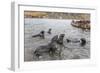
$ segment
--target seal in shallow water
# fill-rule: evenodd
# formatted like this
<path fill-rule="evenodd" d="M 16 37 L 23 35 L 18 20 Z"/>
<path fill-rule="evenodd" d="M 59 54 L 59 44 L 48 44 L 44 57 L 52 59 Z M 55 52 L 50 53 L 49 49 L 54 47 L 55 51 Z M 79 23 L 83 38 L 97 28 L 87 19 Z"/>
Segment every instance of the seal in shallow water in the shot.
<path fill-rule="evenodd" d="M 33 37 L 41 37 L 43 40 L 45 37 L 45 31 L 41 31 L 40 33 L 32 36 Z"/>

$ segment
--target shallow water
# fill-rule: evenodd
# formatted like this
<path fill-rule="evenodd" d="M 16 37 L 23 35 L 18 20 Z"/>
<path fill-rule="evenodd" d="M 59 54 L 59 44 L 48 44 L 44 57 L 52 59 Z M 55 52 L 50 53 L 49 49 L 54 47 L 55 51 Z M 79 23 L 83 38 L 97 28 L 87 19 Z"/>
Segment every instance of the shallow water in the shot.
<path fill-rule="evenodd" d="M 62 55 L 62 59 L 85 59 L 90 57 L 90 31 L 86 30 L 88 31 L 81 30 L 83 29 L 77 28 L 72 26 L 71 23 L 72 20 L 66 20 L 50 19 L 39 19 L 25 18 L 24 23 L 25 21 L 24 26 L 24 33 L 25 37 L 24 38 L 25 40 L 24 45 L 25 49 L 24 54 L 24 60 L 27 61 L 36 61 L 37 58 L 35 58 L 33 53 L 36 49 L 38 46 L 43 45 L 44 45 L 50 42 L 51 38 L 55 35 L 59 35 L 59 34 L 63 33 L 65 34 L 64 43 L 68 48 L 66 48 L 62 51 L 63 57 Z M 52 33 L 51 35 L 47 33 L 45 34 L 45 38 L 44 40 L 39 38 L 40 37 L 34 38 L 32 38 L 32 35 L 39 33 L 41 30 L 45 30 L 43 31 L 47 32 L 49 28 L 52 28 Z M 87 41 L 85 46 L 84 47 L 80 46 L 80 43 L 68 43 L 66 42 L 66 38 L 70 39 L 76 41 L 74 40 L 79 40 L 81 38 L 85 38 L 86 40 Z M 40 60 L 52 60 L 53 58 L 49 56 L 49 55 L 45 53 Z M 57 57 L 54 58 L 58 59 Z"/>

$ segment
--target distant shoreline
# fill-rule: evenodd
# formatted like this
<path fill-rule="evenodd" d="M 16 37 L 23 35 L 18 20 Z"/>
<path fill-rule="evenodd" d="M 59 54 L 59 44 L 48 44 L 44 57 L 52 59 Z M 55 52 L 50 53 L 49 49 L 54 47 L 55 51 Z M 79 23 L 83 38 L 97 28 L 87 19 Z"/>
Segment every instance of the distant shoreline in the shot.
<path fill-rule="evenodd" d="M 24 18 L 37 18 L 41 19 L 39 18 L 44 19 L 44 18 L 51 19 L 71 19 L 84 20 L 90 20 L 90 14 L 86 13 L 70 13 L 56 12 L 47 12 L 33 11 L 25 11 L 24 14 Z"/>

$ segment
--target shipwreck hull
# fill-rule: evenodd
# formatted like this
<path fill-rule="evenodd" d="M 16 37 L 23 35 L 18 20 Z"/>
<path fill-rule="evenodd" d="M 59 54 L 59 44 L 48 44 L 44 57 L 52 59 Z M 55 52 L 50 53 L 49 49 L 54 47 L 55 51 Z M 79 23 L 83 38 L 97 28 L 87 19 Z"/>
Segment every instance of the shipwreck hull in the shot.
<path fill-rule="evenodd" d="M 90 30 L 91 29 L 90 26 L 90 22 L 85 23 L 87 22 L 86 21 L 83 23 L 82 24 L 83 20 L 80 24 L 78 21 L 72 21 L 71 25 L 74 27 L 83 29 L 87 29 Z"/>

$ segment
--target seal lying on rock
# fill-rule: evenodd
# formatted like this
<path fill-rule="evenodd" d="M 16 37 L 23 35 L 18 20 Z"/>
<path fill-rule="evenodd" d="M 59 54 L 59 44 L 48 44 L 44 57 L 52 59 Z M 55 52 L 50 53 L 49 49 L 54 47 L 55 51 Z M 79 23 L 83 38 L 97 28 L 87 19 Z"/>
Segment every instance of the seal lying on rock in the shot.
<path fill-rule="evenodd" d="M 37 47 L 34 53 L 39 59 L 40 55 L 41 57 L 43 53 L 47 53 L 51 56 L 53 57 L 56 56 L 60 58 L 58 59 L 62 59 L 62 55 L 61 55 L 63 47 L 64 49 L 65 47 L 63 43 L 63 41 L 65 34 L 60 34 L 59 38 L 58 39 L 58 35 L 54 36 L 51 40 L 51 42 L 46 45 L 44 45 Z"/>
<path fill-rule="evenodd" d="M 44 45 L 37 47 L 34 53 L 39 59 L 39 55 L 40 56 L 44 53 L 50 53 L 48 54 L 52 53 L 53 54 L 57 49 L 57 45 L 56 44 L 58 37 L 58 35 L 57 35 L 52 38 L 50 43 L 46 45 Z"/>
<path fill-rule="evenodd" d="M 63 41 L 65 34 L 60 34 L 60 35 L 57 41 L 58 44 L 63 45 Z"/>
<path fill-rule="evenodd" d="M 33 37 L 41 37 L 43 40 L 45 37 L 45 31 L 41 31 L 40 33 L 32 36 Z"/>

